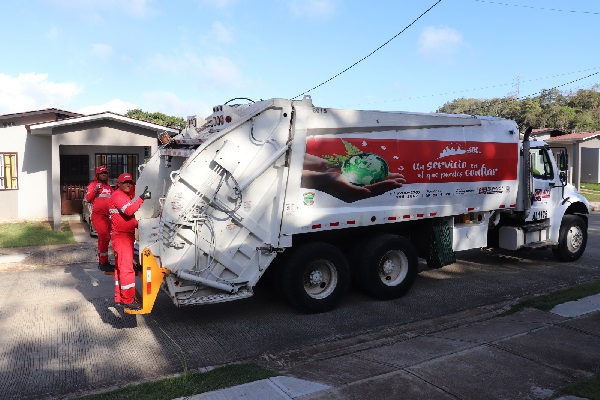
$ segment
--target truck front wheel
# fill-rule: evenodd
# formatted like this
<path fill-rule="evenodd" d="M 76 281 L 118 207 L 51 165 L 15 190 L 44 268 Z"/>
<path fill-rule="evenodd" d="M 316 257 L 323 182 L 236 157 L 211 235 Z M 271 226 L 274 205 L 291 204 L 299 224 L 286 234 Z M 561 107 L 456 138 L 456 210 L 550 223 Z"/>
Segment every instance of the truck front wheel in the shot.
<path fill-rule="evenodd" d="M 361 255 L 357 269 L 359 280 L 364 291 L 373 297 L 382 300 L 387 300 L 400 297 L 408 291 L 414 282 L 418 273 L 418 259 L 416 250 L 410 240 L 391 234 L 383 234 L 374 238 L 365 245 L 364 251 Z"/>
<path fill-rule="evenodd" d="M 583 219 L 575 215 L 565 215 L 562 220 L 559 235 L 559 242 L 557 246 L 552 248 L 554 255 L 561 261 L 574 261 L 580 258 L 586 248 L 587 240 L 587 228 Z"/>
<path fill-rule="evenodd" d="M 295 249 L 282 266 L 281 275 L 281 283 L 284 294 L 290 303 L 305 312 L 312 313 L 318 313 L 328 311 L 335 307 L 348 289 L 350 278 L 348 263 L 343 253 L 335 246 L 320 242 L 315 242 L 302 245 Z"/>

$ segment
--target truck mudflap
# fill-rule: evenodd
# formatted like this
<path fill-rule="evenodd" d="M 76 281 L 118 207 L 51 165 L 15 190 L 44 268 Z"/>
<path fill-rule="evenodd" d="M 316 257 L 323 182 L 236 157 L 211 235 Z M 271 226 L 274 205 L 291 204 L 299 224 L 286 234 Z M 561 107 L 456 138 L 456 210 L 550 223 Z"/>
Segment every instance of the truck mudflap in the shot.
<path fill-rule="evenodd" d="M 141 299 L 140 303 L 143 307 L 139 310 L 128 309 L 125 307 L 124 312 L 128 314 L 149 314 L 152 310 L 157 296 L 165 276 L 172 272 L 168 269 L 159 266 L 151 250 L 147 248 L 145 248 L 142 253 L 142 268 L 138 275 L 142 281 L 142 290 L 137 292 L 137 297 Z"/>

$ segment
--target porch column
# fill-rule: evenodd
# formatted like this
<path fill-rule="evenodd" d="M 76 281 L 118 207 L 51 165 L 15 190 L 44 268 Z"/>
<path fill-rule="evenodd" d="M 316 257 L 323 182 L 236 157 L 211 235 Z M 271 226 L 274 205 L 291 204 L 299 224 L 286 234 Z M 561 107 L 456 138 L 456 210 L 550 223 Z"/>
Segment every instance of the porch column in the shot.
<path fill-rule="evenodd" d="M 56 135 L 52 134 L 52 144 L 51 149 L 52 153 L 51 162 L 51 174 L 52 196 L 51 202 L 52 210 L 53 230 L 61 230 L 61 203 L 60 180 L 60 166 L 59 145 L 59 141 Z"/>
<path fill-rule="evenodd" d="M 574 184 L 579 192 L 581 186 L 581 153 L 580 142 L 574 140 L 573 147 L 573 153 L 574 157 L 573 164 L 575 175 L 574 180 Z"/>

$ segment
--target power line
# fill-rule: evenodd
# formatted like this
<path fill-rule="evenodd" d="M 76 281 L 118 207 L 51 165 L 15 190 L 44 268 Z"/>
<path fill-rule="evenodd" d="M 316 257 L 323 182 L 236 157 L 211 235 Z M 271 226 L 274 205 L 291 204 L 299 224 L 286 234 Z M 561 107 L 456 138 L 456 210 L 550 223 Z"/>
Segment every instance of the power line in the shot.
<path fill-rule="evenodd" d="M 333 76 L 325 81 L 310 89 L 300 94 L 293 97 L 292 99 L 294 99 L 312 91 L 313 90 L 331 81 L 342 74 L 346 72 L 355 66 L 369 57 L 392 41 L 394 39 L 400 35 L 418 21 L 422 17 L 441 2 L 443 0 L 437 0 L 435 4 L 434 4 L 425 11 L 408 25 L 398 33 L 381 45 L 366 56 L 356 62 L 342 71 Z"/>
<path fill-rule="evenodd" d="M 454 95 L 469 92 L 484 90 L 514 85 L 512 81 L 511 83 L 501 83 L 494 85 L 490 85 L 482 87 L 439 93 L 430 94 L 419 96 L 404 97 L 388 100 L 366 103 L 359 103 L 358 105 L 372 104 L 377 103 L 386 103 L 404 100 L 412 100 L 435 97 L 441 96 Z M 597 74 L 600 73 L 599 67 L 591 68 L 543 77 L 525 80 L 519 79 L 519 84 L 532 82 L 569 75 L 592 71 L 597 71 L 597 72 L 561 85 L 555 87 L 561 87 Z M 525 96 L 519 97 L 519 99 L 534 96 L 533 95 Z"/>
<path fill-rule="evenodd" d="M 598 71 L 583 77 L 579 78 L 563 84 L 555 86 L 550 89 L 556 89 L 560 87 L 568 85 L 576 82 L 590 77 L 596 75 L 600 73 L 600 71 Z M 531 97 L 541 94 L 541 92 L 538 92 L 533 94 L 517 98 L 517 100 L 520 100 Z"/>
<path fill-rule="evenodd" d="M 500 5 L 509 6 L 519 7 L 533 9 L 551 11 L 564 12 L 575 13 L 579 13 L 595 15 L 600 15 L 600 12 L 581 11 L 573 10 L 567 10 L 551 8 L 538 7 L 530 6 L 519 4 L 512 4 L 493 1 L 485 0 L 475 0 L 473 1 L 484 3 L 496 4 Z"/>

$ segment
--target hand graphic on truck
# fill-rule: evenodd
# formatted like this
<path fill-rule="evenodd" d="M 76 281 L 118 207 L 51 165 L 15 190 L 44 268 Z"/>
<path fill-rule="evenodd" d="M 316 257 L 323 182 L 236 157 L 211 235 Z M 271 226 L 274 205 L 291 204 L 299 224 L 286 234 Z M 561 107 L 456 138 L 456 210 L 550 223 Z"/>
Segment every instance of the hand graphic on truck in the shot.
<path fill-rule="evenodd" d="M 345 202 L 351 202 L 376 196 L 401 187 L 406 181 L 403 175 L 398 173 L 388 173 L 386 168 L 385 174 L 380 176 L 376 182 L 365 184 L 358 184 L 351 182 L 350 177 L 356 181 L 362 179 L 363 182 L 370 182 L 369 178 L 357 177 L 355 173 L 346 171 L 342 172 L 344 168 L 340 166 L 333 166 L 326 160 L 320 157 L 309 154 L 305 154 L 303 171 L 301 184 L 303 188 L 314 189 L 327 193 Z"/>

